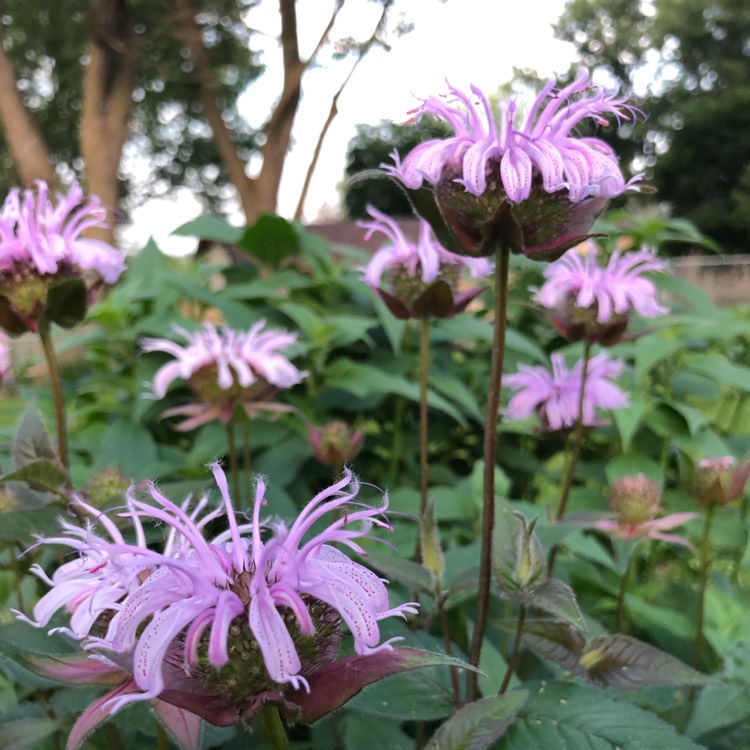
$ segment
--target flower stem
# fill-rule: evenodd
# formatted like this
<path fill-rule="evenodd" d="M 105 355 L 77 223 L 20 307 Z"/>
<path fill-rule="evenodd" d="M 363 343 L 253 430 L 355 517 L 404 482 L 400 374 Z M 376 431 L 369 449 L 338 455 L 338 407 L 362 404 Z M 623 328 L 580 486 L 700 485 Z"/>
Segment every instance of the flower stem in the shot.
<path fill-rule="evenodd" d="M 429 471 L 428 454 L 428 435 L 429 431 L 428 410 L 428 387 L 430 356 L 430 321 L 426 317 L 422 319 L 419 362 L 420 370 L 419 380 L 420 384 L 419 424 L 420 460 L 420 515 L 424 516 L 426 512 L 428 501 Z"/>
<path fill-rule="evenodd" d="M 710 561 L 708 554 L 710 530 L 715 505 L 711 504 L 707 508 L 700 550 L 698 602 L 696 617 L 696 637 L 694 647 L 694 667 L 700 668 L 703 657 L 704 622 L 705 596 L 708 580 Z"/>
<path fill-rule="evenodd" d="M 520 645 L 526 614 L 526 607 L 522 603 L 519 610 L 514 638 L 514 643 L 513 648 L 503 680 L 498 693 L 499 695 L 503 695 L 507 689 L 511 678 L 518 665 L 520 657 Z"/>
<path fill-rule="evenodd" d="M 288 750 L 289 746 L 288 738 L 285 730 L 277 707 L 268 704 L 261 707 L 260 712 L 263 725 L 266 733 L 274 750 Z"/>
<path fill-rule="evenodd" d="M 227 440 L 228 446 L 229 460 L 232 483 L 232 489 L 235 501 L 239 505 L 241 501 L 240 480 L 238 469 L 238 462 L 237 449 L 234 432 L 234 417 L 226 423 Z"/>
<path fill-rule="evenodd" d="M 629 550 L 627 559 L 625 563 L 625 567 L 621 576 L 616 605 L 614 628 L 615 633 L 621 632 L 622 625 L 624 614 L 625 597 L 631 569 L 634 556 L 633 552 L 635 545 Z"/>
<path fill-rule="evenodd" d="M 50 324 L 42 320 L 39 324 L 38 331 L 45 357 L 49 373 L 54 405 L 57 433 L 59 459 L 63 467 L 68 471 L 69 465 L 67 430 L 65 408 L 58 362 L 51 337 Z"/>
<path fill-rule="evenodd" d="M 507 297 L 509 262 L 509 249 L 501 247 L 496 251 L 495 270 L 494 326 L 492 346 L 490 374 L 484 431 L 483 504 L 482 513 L 480 567 L 478 585 L 478 597 L 476 618 L 469 651 L 470 664 L 478 667 L 488 617 L 491 579 L 492 543 L 495 509 L 495 469 L 500 399 L 505 350 L 505 340 L 507 320 Z M 476 700 L 478 675 L 472 671 L 467 675 L 467 696 L 469 701 Z"/>
<path fill-rule="evenodd" d="M 556 521 L 560 520 L 564 514 L 566 509 L 581 450 L 585 428 L 583 420 L 583 411 L 585 400 L 586 382 L 591 351 L 591 343 L 585 338 L 580 389 L 578 396 L 577 415 L 575 427 L 572 437 L 572 449 L 563 480 L 557 506 L 554 517 Z"/>
<path fill-rule="evenodd" d="M 252 460 L 250 436 L 250 422 L 248 417 L 242 418 L 242 441 L 243 463 L 243 471 L 245 498 L 244 499 L 249 508 L 252 492 Z"/>
<path fill-rule="evenodd" d="M 444 604 L 444 595 L 438 583 L 434 592 L 434 597 L 443 636 L 444 648 L 446 655 L 450 657 L 453 655 L 453 651 L 448 620 Z M 451 683 L 454 697 L 454 707 L 457 709 L 461 707 L 461 701 L 459 679 L 457 667 L 450 666 Z"/>

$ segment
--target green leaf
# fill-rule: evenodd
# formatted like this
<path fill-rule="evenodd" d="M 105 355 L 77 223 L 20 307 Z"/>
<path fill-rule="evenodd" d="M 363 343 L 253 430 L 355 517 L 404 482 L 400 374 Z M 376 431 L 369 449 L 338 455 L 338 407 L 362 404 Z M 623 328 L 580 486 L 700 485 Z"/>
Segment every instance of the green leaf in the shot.
<path fill-rule="evenodd" d="M 96 467 L 103 467 L 113 466 L 119 468 L 123 473 L 137 481 L 150 475 L 152 467 L 157 463 L 158 453 L 155 441 L 149 432 L 143 427 L 132 422 L 124 417 L 114 421 L 102 438 L 100 449 L 96 456 Z"/>
<path fill-rule="evenodd" d="M 183 236 L 190 236 L 202 239 L 233 244 L 239 241 L 243 234 L 242 228 L 232 226 L 222 219 L 215 216 L 205 215 L 207 216 L 200 216 L 187 222 L 174 230 L 172 234 Z"/>
<path fill-rule="evenodd" d="M 328 367 L 325 374 L 326 385 L 330 388 L 338 388 L 360 398 L 365 398 L 377 395 L 402 395 L 418 404 L 419 398 L 419 389 L 418 384 L 397 375 L 371 365 L 358 363 L 342 357 Z M 467 423 L 462 413 L 443 397 L 431 390 L 428 393 L 428 405 L 443 412 L 465 427 Z"/>
<path fill-rule="evenodd" d="M 428 744 L 426 750 L 486 750 L 504 734 L 529 696 L 528 690 L 516 690 L 503 695 L 492 696 L 475 701 L 465 706 L 439 727 Z"/>
<path fill-rule="evenodd" d="M 298 255 L 300 250 L 300 237 L 293 224 L 278 215 L 264 214 L 252 225 L 247 227 L 237 242 L 237 246 L 261 263 L 271 268 L 278 268 L 281 262 L 286 258 L 293 255 Z"/>
<path fill-rule="evenodd" d="M 21 423 L 13 441 L 11 450 L 15 469 L 21 468 L 40 459 L 56 460 L 58 457 L 44 424 L 40 413 L 36 405 L 31 403 L 24 413 Z"/>
<path fill-rule="evenodd" d="M 0 725 L 0 746 L 5 750 L 36 750 L 42 741 L 59 730 L 63 725 L 63 721 L 43 718 L 25 718 L 8 721 Z"/>
<path fill-rule="evenodd" d="M 685 732 L 689 737 L 698 740 L 719 730 L 725 730 L 734 725 L 747 720 L 750 709 L 748 705 L 748 690 L 746 685 L 727 684 L 705 686 L 698 695 Z"/>
<path fill-rule="evenodd" d="M 62 282 L 51 287 L 48 292 L 47 301 L 44 312 L 44 318 L 48 321 L 55 323 L 64 328 L 71 328 L 85 320 L 88 306 L 87 301 L 88 294 L 83 278 L 77 277 Z"/>
<path fill-rule="evenodd" d="M 578 684 L 545 683 L 534 693 L 520 710 L 516 719 L 494 750 L 528 750 L 535 748 L 550 750 L 639 750 L 662 748 L 672 750 L 699 750 L 700 746 L 678 733 L 674 728 L 651 713 L 641 709 L 609 692 Z"/>
<path fill-rule="evenodd" d="M 585 671 L 578 661 L 585 647 L 585 636 L 582 630 L 566 622 L 546 619 L 526 619 L 522 633 L 522 639 L 528 648 L 543 659 L 548 659 L 572 674 L 583 676 Z M 507 632 L 514 634 L 516 629 L 516 620 L 504 620 L 497 624 Z"/>
<path fill-rule="evenodd" d="M 433 584 L 429 571 L 420 564 L 401 556 L 393 555 L 388 556 L 372 552 L 368 552 L 367 563 L 375 568 L 386 576 L 389 580 L 401 583 L 409 589 L 417 591 L 432 592 Z"/>
<path fill-rule="evenodd" d="M 649 407 L 648 402 L 639 394 L 633 393 L 631 395 L 629 407 L 625 409 L 616 409 L 611 412 L 613 420 L 618 428 L 622 445 L 622 450 L 627 453 L 630 449 L 631 440 L 642 423 L 643 417 Z"/>
<path fill-rule="evenodd" d="M 548 578 L 545 552 L 533 530 L 534 522 L 527 524 L 526 518 L 520 513 L 513 510 L 507 502 L 501 502 L 497 504 L 493 543 L 493 572 L 501 589 L 507 593 L 525 592 L 537 587 Z"/>
<path fill-rule="evenodd" d="M 669 654 L 651 645 L 622 634 L 597 636 L 588 645 L 580 661 L 591 679 L 602 685 L 609 685 L 624 689 L 640 689 L 647 686 L 664 685 L 697 685 L 704 684 L 712 678 L 695 670 Z"/>
<path fill-rule="evenodd" d="M 536 609 L 541 610 L 556 617 L 585 632 L 585 622 L 573 591 L 566 583 L 557 579 L 549 579 L 534 588 L 524 593 L 523 600 L 525 604 Z"/>
<path fill-rule="evenodd" d="M 382 717 L 352 712 L 347 712 L 343 720 L 343 726 L 344 748 L 388 748 L 388 750 L 414 750 L 414 739 L 405 734 L 396 722 L 384 721 Z"/>
<path fill-rule="evenodd" d="M 388 339 L 394 354 L 400 354 L 404 333 L 408 325 L 408 321 L 398 319 L 390 312 L 385 304 L 379 296 L 373 292 L 371 295 L 378 319 Z"/>
<path fill-rule="evenodd" d="M 55 492 L 68 480 L 68 474 L 62 466 L 55 461 L 47 459 L 38 459 L 18 469 L 0 477 L 0 483 L 11 481 L 24 481 L 33 489 L 43 491 L 47 490 Z"/>

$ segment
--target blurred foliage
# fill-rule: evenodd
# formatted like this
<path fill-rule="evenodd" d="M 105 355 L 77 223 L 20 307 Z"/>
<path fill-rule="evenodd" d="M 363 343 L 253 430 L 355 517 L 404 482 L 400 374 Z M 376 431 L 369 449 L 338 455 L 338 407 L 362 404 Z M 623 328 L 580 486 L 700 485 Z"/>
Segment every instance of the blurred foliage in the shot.
<path fill-rule="evenodd" d="M 678 547 L 647 539 L 630 546 L 590 529 L 590 518 L 605 513 L 608 484 L 623 475 L 643 472 L 663 486 L 666 512 L 699 511 L 691 494 L 691 470 L 700 457 L 750 453 L 750 307 L 717 307 L 705 292 L 668 273 L 656 279 L 672 313 L 652 321 L 633 320 L 632 335 L 610 351 L 629 365 L 620 382 L 630 391 L 631 404 L 586 437 L 568 514 L 559 524 L 550 521 L 566 459 L 565 440 L 541 433 L 533 422 L 501 423 L 497 478 L 503 524 L 498 524 L 496 576 L 479 688 L 493 697 L 505 673 L 515 627 L 514 606 L 529 606 L 519 671 L 503 699 L 486 699 L 455 713 L 448 669 L 433 668 L 388 679 L 365 690 L 334 716 L 291 731 L 291 748 L 413 748 L 416 735 L 433 750 L 463 746 L 517 750 L 567 747 L 744 750 L 750 731 L 747 665 L 750 661 L 750 568 L 747 503 L 717 508 L 708 545 L 713 561 L 706 599 L 706 646 L 700 668 L 715 675 L 708 680 L 677 660 L 692 662 L 701 518 L 680 529 L 695 547 Z M 368 561 L 404 600 L 418 592 L 423 612 L 414 623 L 384 621 L 383 638 L 402 635 L 408 645 L 442 651 L 437 601 L 443 605 L 455 656 L 463 657 L 473 621 L 482 497 L 481 436 L 491 337 L 489 289 L 469 311 L 431 325 L 430 432 L 430 497 L 434 499 L 433 535 L 439 529 L 439 576 L 412 559 L 419 530 L 418 334 L 417 327 L 394 319 L 361 280 L 362 253 L 351 248 L 334 247 L 298 226 L 269 215 L 247 229 L 202 216 L 180 232 L 234 244 L 235 261 L 166 258 L 152 242 L 130 261 L 126 274 L 93 309 L 87 324 L 58 338 L 68 406 L 73 487 L 93 487 L 103 471 L 115 468 L 134 481 L 158 476 L 161 492 L 179 502 L 190 492 L 208 491 L 217 499 L 205 465 L 227 455 L 227 431 L 218 423 L 180 434 L 162 411 L 185 402 L 187 389 L 177 383 L 160 403 L 148 397 L 146 385 L 166 356 L 139 352 L 143 336 L 169 337 L 174 324 L 193 329 L 207 319 L 246 329 L 257 320 L 301 333 L 292 359 L 310 373 L 303 383 L 277 397 L 295 409 L 273 420 L 258 418 L 251 423 L 252 469 L 268 478 L 268 514 L 290 518 L 334 476 L 315 459 L 306 426 L 340 419 L 364 431 L 364 444 L 351 465 L 366 486 L 363 501 L 387 488 L 394 527 L 391 550 L 373 544 Z M 0 621 L 0 746 L 51 750 L 97 693 L 94 689 L 62 690 L 25 667 L 24 653 L 64 653 L 72 643 L 14 621 L 10 607 L 29 611 L 45 586 L 27 573 L 32 561 L 49 567 L 57 553 L 43 546 L 18 558 L 34 534 L 56 534 L 61 507 L 54 475 L 30 499 L 21 492 L 1 516 Z M 529 288 L 541 284 L 543 265 L 513 255 L 505 371 L 513 372 L 522 364 L 547 364 L 553 350 L 573 361 L 582 345 L 563 342 L 529 299 Z M 7 459 L 20 438 L 37 447 L 26 459 L 45 461 L 50 443 L 34 410 L 21 417 L 33 401 L 47 424 L 53 424 L 49 391 L 31 372 L 21 373 L 0 399 L 0 439 L 5 473 L 19 469 Z M 690 223 L 629 211 L 606 215 L 598 228 L 609 232 L 606 249 L 703 241 Z M 113 732 L 126 749 L 156 745 L 156 729 L 145 705 L 129 707 L 86 741 L 85 750 L 108 749 Z M 206 726 L 201 747 L 265 748 L 261 734 Z M 624 570 L 629 570 L 621 634 L 611 634 Z M 557 548 L 553 578 L 545 562 L 551 546 Z"/>

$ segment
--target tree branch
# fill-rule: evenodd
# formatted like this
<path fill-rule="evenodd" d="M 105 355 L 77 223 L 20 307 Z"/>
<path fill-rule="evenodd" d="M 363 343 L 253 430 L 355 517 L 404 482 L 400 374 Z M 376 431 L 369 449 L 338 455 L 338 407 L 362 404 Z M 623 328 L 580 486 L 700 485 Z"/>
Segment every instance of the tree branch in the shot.
<path fill-rule="evenodd" d="M 223 114 L 218 104 L 218 99 L 211 61 L 207 50 L 204 44 L 200 27 L 196 20 L 196 13 L 192 0 L 175 0 L 174 5 L 179 37 L 190 53 L 197 82 L 202 109 L 207 122 L 211 129 L 218 152 L 231 181 L 237 190 L 240 202 L 248 222 L 252 220 L 265 209 L 259 207 L 255 182 L 249 178 L 245 170 L 246 166 L 245 161 L 241 158 L 232 134 L 224 119 Z"/>
<path fill-rule="evenodd" d="M 21 184 L 26 187 L 32 186 L 35 180 L 44 180 L 53 188 L 57 186 L 57 177 L 53 168 L 51 157 L 38 126 L 25 106 L 18 88 L 14 69 L 4 47 L 2 38 L 0 38 L 0 122 Z"/>
<path fill-rule="evenodd" d="M 295 221 L 301 220 L 305 203 L 314 172 L 317 166 L 322 149 L 323 143 L 332 124 L 338 113 L 338 102 L 341 95 L 353 76 L 358 66 L 370 50 L 378 41 L 378 35 L 384 24 L 388 11 L 393 4 L 393 0 L 387 0 L 383 5 L 383 9 L 379 19 L 369 39 L 358 47 L 357 56 L 349 72 L 332 98 L 331 104 L 327 118 L 320 132 L 311 161 L 306 172 L 305 178 L 294 216 Z M 328 33 L 334 23 L 330 23 L 326 32 Z"/>
<path fill-rule="evenodd" d="M 132 106 L 132 94 L 135 83 L 137 54 L 134 32 L 125 0 L 100 0 L 93 9 L 91 58 L 84 74 L 80 134 L 81 154 L 86 165 L 87 190 L 101 199 L 104 205 L 113 210 L 119 205 L 119 182 L 118 173 L 123 147 L 129 133 L 129 123 Z M 90 236 L 112 243 L 114 239 L 114 225 L 108 228 L 98 227 L 90 229 Z"/>

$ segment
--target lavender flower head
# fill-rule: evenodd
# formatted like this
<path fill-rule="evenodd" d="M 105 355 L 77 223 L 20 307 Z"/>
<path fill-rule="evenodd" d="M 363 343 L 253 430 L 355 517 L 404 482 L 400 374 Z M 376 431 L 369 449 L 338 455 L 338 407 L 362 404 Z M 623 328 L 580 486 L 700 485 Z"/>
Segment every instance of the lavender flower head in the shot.
<path fill-rule="evenodd" d="M 658 302 L 658 290 L 647 273 L 667 271 L 667 265 L 649 248 L 627 253 L 616 250 L 605 265 L 601 265 L 596 244 L 590 241 L 566 252 L 561 258 L 544 269 L 545 283 L 535 292 L 534 300 L 550 311 L 549 317 L 560 332 L 570 340 L 586 339 L 592 343 L 612 344 L 617 342 L 628 325 L 630 313 L 634 311 L 644 317 L 658 317 L 669 311 Z"/>
<path fill-rule="evenodd" d="M 50 197 L 47 184 L 39 180 L 35 189 L 20 191 L 17 187 L 10 191 L 0 211 L 0 293 L 3 304 L 2 324 L 14 334 L 35 328 L 34 322 L 43 313 L 52 289 L 62 282 L 94 271 L 107 284 L 115 283 L 124 269 L 124 255 L 108 243 L 83 236 L 90 228 L 107 226 L 107 211 L 96 196 L 86 197 L 78 184 L 74 182 L 65 196 Z"/>
<path fill-rule="evenodd" d="M 492 264 L 484 258 L 468 258 L 447 251 L 436 239 L 427 221 L 420 221 L 419 239 L 416 243 L 409 241 L 394 220 L 370 206 L 367 211 L 373 220 L 359 223 L 366 231 L 365 240 L 378 231 L 390 241 L 377 250 L 364 270 L 364 282 L 377 292 L 395 316 L 401 319 L 432 316 L 449 317 L 461 311 L 482 292 L 482 287 L 475 287 L 464 290 L 459 289 L 462 273 L 466 270 L 473 280 L 484 278 L 492 272 Z"/>
<path fill-rule="evenodd" d="M 566 430 L 574 427 L 578 419 L 578 408 L 583 372 L 583 361 L 579 360 L 569 371 L 560 353 L 551 354 L 552 370 L 539 366 L 520 365 L 518 373 L 507 376 L 503 380 L 514 392 L 507 406 L 506 413 L 510 420 L 520 420 L 538 414 L 546 431 Z M 627 406 L 629 398 L 612 380 L 623 372 L 623 363 L 618 360 L 611 360 L 603 353 L 594 357 L 589 361 L 586 373 L 582 415 L 583 426 L 598 426 L 597 409 L 617 409 Z"/>
<path fill-rule="evenodd" d="M 113 520 L 80 500 L 76 505 L 95 519 L 82 529 L 63 521 L 63 535 L 40 539 L 38 544 L 68 546 L 78 557 L 58 567 L 50 579 L 37 565 L 32 570 L 52 588 L 35 606 L 32 619 L 17 611 L 16 616 L 42 629 L 62 607 L 70 616 L 69 625 L 58 629 L 81 641 L 84 648 L 133 675 L 132 680 L 116 689 L 105 704 L 110 713 L 133 701 L 161 699 L 210 719 L 202 705 L 208 701 L 224 708 L 213 717 L 220 724 L 230 723 L 271 699 L 283 702 L 285 691 L 308 691 L 318 669 L 333 661 L 340 641 L 342 620 L 350 629 L 357 654 L 368 655 L 390 650 L 396 638 L 381 642 L 378 623 L 383 619 L 417 612 L 414 602 L 391 607 L 384 581 L 333 544 L 365 555 L 357 540 L 368 537 L 374 528 L 387 529 L 387 496 L 379 509 L 356 502 L 360 484 L 346 471 L 340 481 L 313 497 L 290 526 L 280 521 L 260 522 L 266 483 L 258 481 L 252 520 L 238 523 L 221 466 L 213 463 L 212 470 L 223 499 L 223 508 L 209 510 L 206 497 L 190 508 L 189 500 L 178 507 L 150 484 L 149 499 L 140 499 L 132 489 L 127 495 L 126 510 L 117 515 L 131 520 L 135 541 L 127 542 Z M 146 547 L 144 521 L 161 523 L 170 531 L 161 552 Z M 211 536 L 206 530 L 224 517 L 229 528 Z M 322 518 L 334 519 L 315 534 L 310 531 Z"/>
<path fill-rule="evenodd" d="M 297 334 L 268 328 L 265 321 L 259 321 L 247 331 L 239 331 L 226 327 L 219 330 L 208 322 L 195 334 L 175 326 L 176 333 L 186 340 L 186 346 L 167 339 L 145 339 L 140 343 L 144 352 L 163 351 L 175 358 L 158 369 L 151 386 L 154 396 L 159 399 L 164 397 L 171 383 L 178 379 L 186 380 L 201 402 L 169 410 L 163 416 L 181 414 L 190 417 L 178 426 L 183 430 L 188 430 L 213 419 L 228 421 L 239 404 L 251 417 L 260 410 L 283 411 L 286 407 L 268 401 L 278 389 L 289 388 L 301 382 L 307 373 L 296 368 L 283 352 L 297 342 Z"/>
<path fill-rule="evenodd" d="M 432 223 L 440 240 L 445 230 L 467 255 L 488 255 L 493 244 L 500 240 L 531 256 L 549 259 L 581 241 L 607 200 L 635 187 L 641 176 L 625 181 L 613 149 L 597 138 L 574 136 L 575 127 L 588 118 L 605 125 L 612 116 L 618 121 L 635 119 L 638 111 L 624 99 L 611 96 L 589 82 L 588 72 L 583 69 L 574 82 L 559 90 L 554 79 L 547 82 L 524 117 L 518 115 L 516 102 L 501 101 L 497 121 L 487 96 L 473 85 L 469 94 L 451 86 L 446 97 L 431 96 L 424 100 L 413 116 L 415 123 L 428 114 L 446 121 L 455 131 L 452 137 L 428 140 L 415 147 L 402 161 L 394 153 L 394 165 L 382 165 L 386 172 L 403 184 L 418 211 Z M 427 192 L 433 192 L 433 201 L 428 200 Z"/>
<path fill-rule="evenodd" d="M 617 518 L 600 519 L 591 526 L 620 539 L 632 539 L 649 538 L 692 548 L 691 543 L 680 535 L 663 533 L 698 517 L 697 513 L 688 512 L 671 514 L 659 517 L 663 510 L 661 503 L 662 490 L 660 486 L 642 474 L 621 477 L 610 488 L 609 505 Z"/>

